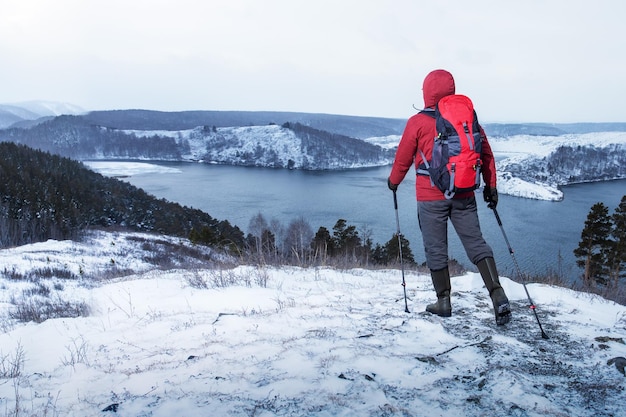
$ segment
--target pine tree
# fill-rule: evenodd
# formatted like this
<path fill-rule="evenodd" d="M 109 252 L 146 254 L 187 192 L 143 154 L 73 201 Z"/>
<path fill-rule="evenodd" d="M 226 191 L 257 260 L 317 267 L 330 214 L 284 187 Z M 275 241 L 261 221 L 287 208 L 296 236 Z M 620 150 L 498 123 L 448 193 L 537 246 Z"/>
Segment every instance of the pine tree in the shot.
<path fill-rule="evenodd" d="M 384 246 L 387 263 L 400 263 L 400 252 L 398 242 L 398 236 L 396 232 L 392 237 Z M 410 248 L 410 242 L 402 235 L 400 235 L 400 239 L 402 251 L 402 257 L 403 262 L 411 263 L 411 264 L 415 263 L 414 257 Z"/>
<path fill-rule="evenodd" d="M 611 219 L 608 214 L 608 208 L 600 202 L 593 205 L 588 215 L 583 229 L 581 235 L 581 240 L 578 247 L 573 251 L 577 259 L 577 266 L 584 268 L 583 281 L 586 285 L 591 285 L 592 280 L 600 284 L 607 284 L 607 279 L 608 271 L 605 265 L 607 252 L 607 249 L 610 245 L 609 240 L 609 236 L 611 232 Z"/>
<path fill-rule="evenodd" d="M 620 279 L 626 277 L 626 195 L 624 195 L 611 218 L 613 223 L 611 233 L 612 240 L 611 249 L 608 255 L 607 264 L 609 268 L 609 275 L 610 283 L 616 288 Z"/>
<path fill-rule="evenodd" d="M 337 252 L 335 255 L 344 255 L 347 257 L 355 258 L 356 250 L 361 244 L 361 239 L 355 226 L 351 225 L 348 225 L 346 219 L 339 219 L 333 228 L 333 236 L 334 246 Z"/>
<path fill-rule="evenodd" d="M 328 229 L 325 227 L 321 226 L 318 230 L 313 239 L 311 243 L 311 247 L 313 251 L 315 259 L 321 259 L 322 263 L 326 263 L 327 258 L 334 251 L 333 244 L 333 240 Z"/>

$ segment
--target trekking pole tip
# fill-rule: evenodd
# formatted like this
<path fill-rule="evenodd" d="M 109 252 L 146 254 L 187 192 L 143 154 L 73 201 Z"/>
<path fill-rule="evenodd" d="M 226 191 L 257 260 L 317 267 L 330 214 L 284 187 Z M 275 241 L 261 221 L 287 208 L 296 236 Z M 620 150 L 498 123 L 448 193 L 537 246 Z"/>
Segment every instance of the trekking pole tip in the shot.
<path fill-rule="evenodd" d="M 549 339 L 548 335 L 544 332 L 542 330 L 542 338 L 545 339 Z"/>

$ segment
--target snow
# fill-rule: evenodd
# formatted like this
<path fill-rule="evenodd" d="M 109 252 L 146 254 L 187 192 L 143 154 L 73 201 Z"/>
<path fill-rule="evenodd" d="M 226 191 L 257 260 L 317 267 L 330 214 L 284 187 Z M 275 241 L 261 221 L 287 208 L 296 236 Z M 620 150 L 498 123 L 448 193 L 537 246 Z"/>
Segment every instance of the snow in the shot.
<path fill-rule="evenodd" d="M 269 125 L 267 126 L 223 127 L 215 129 L 225 140 L 238 145 L 229 150 L 227 154 L 221 153 L 220 157 L 225 159 L 232 158 L 236 152 L 247 152 L 254 153 L 256 146 L 280 150 L 281 159 L 296 158 L 300 163 L 303 156 L 296 137 L 294 133 L 277 125 Z M 154 130 L 123 130 L 123 132 L 140 137 L 147 137 L 156 136 L 173 138 L 179 141 L 185 140 L 190 144 L 190 153 L 182 157 L 187 160 L 198 160 L 211 151 L 208 145 L 213 137 L 203 132 L 203 127 L 196 128 L 176 131 Z"/>
<path fill-rule="evenodd" d="M 126 177 L 141 174 L 174 174 L 182 172 L 180 169 L 163 166 L 146 162 L 136 162 L 126 161 L 122 162 L 114 161 L 83 161 L 83 164 L 94 171 L 106 176 L 115 177 Z"/>
<path fill-rule="evenodd" d="M 552 286 L 530 283 L 526 286 L 537 306 L 537 313 L 550 340 L 542 338 L 522 285 L 503 276 L 502 283 L 512 303 L 513 319 L 507 326 L 495 326 L 487 293 L 477 272 L 452 277 L 453 317 L 444 319 L 423 312 L 434 296 L 429 276 L 406 269 L 409 314 L 405 312 L 400 270 L 349 269 L 207 265 L 179 269 L 151 266 L 146 243 L 167 240 L 189 246 L 184 240 L 149 235 L 95 232 L 82 242 L 50 241 L 0 251 L 4 271 L 0 279 L 0 407 L 7 415 L 118 416 L 419 416 L 424 415 L 621 416 L 626 395 L 626 377 L 608 360 L 626 356 L 626 307 L 592 295 Z M 86 317 L 50 319 L 38 324 L 18 322 L 8 316 L 17 303 L 41 285 L 50 288 L 49 298 L 86 303 L 92 313 Z M 15 279 L 46 267 L 73 272 L 75 279 L 43 278 Z M 21 357 L 22 368 L 19 375 L 8 376 L 7 367 Z M 113 267 L 131 272 L 111 278 Z"/>
<path fill-rule="evenodd" d="M 557 136 L 542 136 L 518 135 L 507 137 L 500 137 L 490 138 L 489 142 L 494 153 L 501 155 L 523 155 L 537 157 L 546 157 L 559 147 L 564 146 L 576 147 L 577 146 L 585 146 L 606 147 L 613 144 L 619 144 L 626 145 L 626 132 L 593 132 L 595 133 L 577 134 L 569 134 Z"/>
<path fill-rule="evenodd" d="M 497 188 L 499 193 L 519 197 L 539 200 L 556 201 L 561 201 L 563 198 L 563 192 L 556 187 L 543 183 L 532 183 L 513 176 L 508 172 L 503 172 L 497 171 Z"/>
<path fill-rule="evenodd" d="M 375 137 L 370 137 L 363 140 L 367 142 L 381 147 L 385 149 L 396 149 L 401 138 L 401 135 L 387 135 L 389 136 Z"/>
<path fill-rule="evenodd" d="M 385 165 L 389 163 L 389 157 L 383 156 L 376 158 L 357 160 L 349 156 L 344 159 L 344 155 L 320 155 L 304 146 L 301 139 L 293 131 L 274 124 L 263 126 L 246 126 L 211 128 L 203 126 L 190 129 L 173 131 L 157 130 L 121 130 L 126 134 L 138 137 L 150 137 L 155 136 L 173 138 L 179 143 L 184 143 L 189 146 L 189 152 L 182 155 L 182 160 L 239 165 L 269 166 L 274 167 L 278 162 L 280 166 L 287 167 L 290 163 L 297 167 L 306 166 L 313 169 L 337 169 L 360 168 Z"/>

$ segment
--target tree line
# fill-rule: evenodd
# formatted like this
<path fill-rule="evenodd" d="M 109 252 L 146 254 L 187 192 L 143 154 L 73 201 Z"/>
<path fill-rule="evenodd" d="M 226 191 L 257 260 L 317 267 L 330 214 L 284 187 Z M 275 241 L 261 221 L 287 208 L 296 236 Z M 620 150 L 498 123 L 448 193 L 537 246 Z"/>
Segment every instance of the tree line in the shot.
<path fill-rule="evenodd" d="M 624 196 L 612 215 L 609 214 L 609 209 L 605 204 L 598 202 L 592 206 L 585 222 L 578 247 L 574 251 L 578 266 L 583 269 L 582 279 L 586 286 L 598 286 L 612 288 L 617 288 L 621 280 L 626 279 L 626 194 Z"/>
<path fill-rule="evenodd" d="M 386 244 L 372 243 L 369 231 L 360 231 L 345 219 L 338 219 L 330 231 L 326 226 L 320 226 L 316 232 L 304 217 L 291 220 L 286 226 L 276 219 L 267 220 L 263 213 L 257 213 L 249 222 L 245 245 L 248 261 L 264 264 L 291 264 L 300 266 L 323 265 L 331 265 L 345 267 L 384 265 L 395 265 L 400 263 L 398 237 L 395 233 Z M 410 243 L 404 236 L 400 236 L 403 260 L 408 264 L 416 264 L 410 247 Z"/>
<path fill-rule="evenodd" d="M 558 147 L 549 155 L 540 159 L 533 160 L 522 163 L 507 163 L 506 170 L 524 179 L 560 184 L 575 183 L 613 179 L 626 177 L 626 147 L 620 144 L 609 144 L 603 147 L 597 146 L 569 146 L 563 145 Z"/>
<path fill-rule="evenodd" d="M 105 158 L 128 158 L 139 157 L 164 160 L 180 160 L 182 154 L 189 151 L 189 144 L 183 141 L 178 143 L 174 138 L 154 135 L 149 137 L 143 137 L 117 130 L 91 124 L 81 116 L 62 115 L 51 119 L 27 129 L 15 128 L 0 130 L 0 140 L 13 142 L 74 159 Z"/>

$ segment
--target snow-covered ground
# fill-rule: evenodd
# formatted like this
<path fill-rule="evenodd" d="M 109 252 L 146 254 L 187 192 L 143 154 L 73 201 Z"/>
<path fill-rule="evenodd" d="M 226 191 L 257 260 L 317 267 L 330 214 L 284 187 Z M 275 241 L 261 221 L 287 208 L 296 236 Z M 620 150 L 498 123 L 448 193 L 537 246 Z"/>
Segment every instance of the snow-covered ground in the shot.
<path fill-rule="evenodd" d="M 487 293 L 477 273 L 452 277 L 453 317 L 444 319 L 423 312 L 433 295 L 429 277 L 407 269 L 406 273 L 409 313 L 405 312 L 400 270 L 340 270 L 325 268 L 218 267 L 214 264 L 182 269 L 158 268 L 151 263 L 150 242 L 189 245 L 184 241 L 146 235 L 98 232 L 82 243 L 53 241 L 0 251 L 4 271 L 0 280 L 0 411 L 11 416 L 394 416 L 624 416 L 626 378 L 618 368 L 626 354 L 626 308 L 598 297 L 547 285 L 527 284 L 548 339 L 542 338 L 522 285 L 502 277 L 503 285 L 513 304 L 513 321 L 502 328 L 495 325 Z M 22 323 L 12 318 L 28 299 L 61 304 L 61 300 L 86 307 L 90 314 L 85 317 L 49 319 L 41 323 Z M 28 272 L 45 270 L 70 271 L 74 279 L 40 278 Z M 111 269 L 128 270 L 129 274 L 111 278 Z"/>
<path fill-rule="evenodd" d="M 517 155 L 522 154 L 527 156 L 540 157 L 546 157 L 560 146 L 569 146 L 571 147 L 584 146 L 606 147 L 613 144 L 626 144 L 626 132 L 594 132 L 583 134 L 569 134 L 557 136 L 542 136 L 518 135 L 507 137 L 498 137 L 490 138 L 489 142 L 494 152 L 500 155 Z"/>

